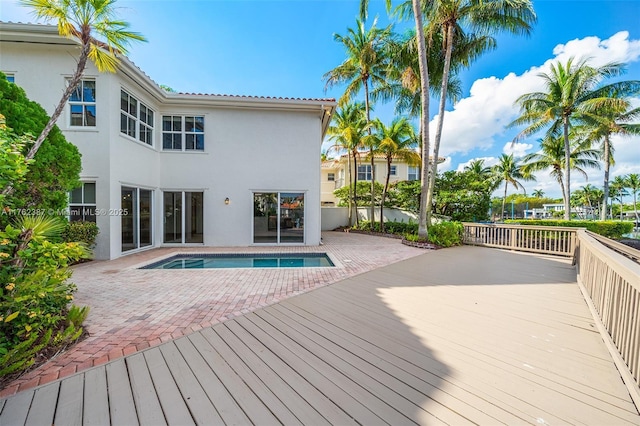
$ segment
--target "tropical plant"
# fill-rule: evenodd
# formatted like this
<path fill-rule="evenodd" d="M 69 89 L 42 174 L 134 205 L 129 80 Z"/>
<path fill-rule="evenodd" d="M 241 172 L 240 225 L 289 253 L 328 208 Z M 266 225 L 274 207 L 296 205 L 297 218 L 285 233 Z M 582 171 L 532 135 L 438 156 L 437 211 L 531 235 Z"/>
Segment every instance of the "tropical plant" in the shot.
<path fill-rule="evenodd" d="M 522 170 L 530 175 L 540 171 L 550 170 L 549 174 L 560 186 L 564 203 L 566 209 L 566 200 L 567 194 L 563 183 L 566 163 L 565 156 L 564 141 L 562 137 L 557 136 L 547 135 L 544 139 L 540 139 L 540 151 L 525 156 L 522 160 Z M 580 138 L 576 136 L 573 144 L 569 162 L 571 170 L 575 170 L 588 180 L 588 175 L 584 168 L 594 168 L 599 169 L 600 165 L 597 160 L 599 157 L 599 153 L 596 149 L 591 149 L 589 140 Z"/>
<path fill-rule="evenodd" d="M 326 82 L 325 89 L 337 84 L 348 83 L 345 91 L 338 101 L 341 106 L 347 103 L 351 98 L 364 89 L 365 107 L 365 113 L 368 133 L 372 134 L 369 125 L 371 121 L 370 92 L 372 86 L 381 85 L 385 80 L 388 67 L 388 59 L 386 46 L 392 37 L 391 26 L 383 29 L 376 28 L 376 21 L 367 31 L 363 20 L 356 19 L 356 29 L 347 28 L 347 37 L 334 33 L 334 40 L 342 44 L 345 49 L 347 59 L 341 64 L 323 75 Z M 371 182 L 371 193 L 373 198 L 373 188 L 375 180 L 374 147 L 370 145 L 372 177 Z M 374 201 L 372 197 L 371 204 L 371 217 L 374 217 Z"/>
<path fill-rule="evenodd" d="M 129 24 L 117 18 L 115 4 L 117 0 L 20 0 L 21 5 L 32 8 L 33 15 L 48 22 L 53 22 L 57 23 L 59 34 L 77 41 L 80 49 L 76 69 L 50 119 L 38 137 L 27 155 L 27 159 L 33 158 L 58 119 L 71 95 L 76 91 L 86 67 L 87 61 L 91 60 L 100 72 L 114 72 L 119 61 L 117 54 L 126 54 L 128 46 L 132 41 L 146 41 L 142 35 L 128 30 Z"/>
<path fill-rule="evenodd" d="M 414 128 L 406 118 L 395 118 L 388 127 L 378 119 L 373 122 L 374 134 L 372 135 L 373 141 L 371 145 L 376 147 L 377 153 L 383 155 L 386 163 L 387 169 L 386 177 L 380 205 L 380 224 L 382 232 L 384 232 L 384 205 L 389 187 L 389 181 L 391 173 L 391 167 L 394 159 L 401 160 L 412 166 L 420 164 L 420 157 L 414 149 L 418 146 Z M 373 222 L 373 215 L 371 218 Z"/>
<path fill-rule="evenodd" d="M 630 192 L 633 198 L 633 207 L 637 222 L 640 222 L 640 220 L 637 208 L 637 196 L 640 191 L 640 174 L 629 174 L 624 178 L 626 188 L 630 189 Z"/>
<path fill-rule="evenodd" d="M 437 176 L 434 191 L 434 212 L 441 215 L 447 216 L 456 221 L 478 221 L 488 219 L 488 214 L 490 206 L 491 194 L 495 188 L 493 178 L 480 179 L 477 174 L 471 171 L 447 171 Z"/>
<path fill-rule="evenodd" d="M 520 96 L 515 102 L 520 106 L 522 114 L 509 125 L 529 125 L 515 138 L 518 140 L 547 128 L 547 137 L 556 137 L 562 135 L 564 142 L 565 157 L 564 178 L 564 195 L 565 219 L 570 221 L 570 189 L 571 153 L 570 130 L 575 123 L 583 122 L 593 116 L 595 112 L 603 108 L 620 107 L 625 101 L 610 95 L 618 91 L 626 91 L 628 82 L 617 82 L 601 87 L 597 87 L 603 79 L 620 75 L 624 70 L 622 64 L 611 63 L 598 67 L 590 66 L 585 58 L 574 63 L 575 58 L 571 58 L 564 64 L 559 62 L 552 64 L 549 73 L 538 74 L 544 80 L 546 91 L 530 93 Z"/>
<path fill-rule="evenodd" d="M 640 82 L 627 82 L 628 86 L 621 88 L 616 88 L 625 92 L 615 91 L 610 96 L 619 100 L 615 105 L 606 106 L 599 108 L 599 110 L 591 114 L 586 114 L 585 119 L 586 125 L 590 128 L 589 139 L 600 143 L 601 156 L 604 163 L 604 180 L 603 189 L 605 202 L 604 207 L 601 211 L 601 220 L 605 220 L 607 216 L 607 205 L 606 201 L 609 197 L 609 180 L 610 166 L 615 165 L 614 155 L 614 147 L 611 141 L 613 135 L 627 137 L 635 135 L 640 135 L 640 124 L 631 122 L 640 118 L 640 107 L 634 108 L 631 107 L 631 96 L 637 94 L 640 89 Z"/>
<path fill-rule="evenodd" d="M 452 67 L 453 50 L 457 40 L 470 39 L 475 40 L 474 48 L 468 52 L 466 59 L 466 66 L 485 51 L 496 47 L 497 43 L 491 35 L 505 30 L 513 34 L 529 34 L 536 19 L 531 0 L 489 1 L 465 0 L 438 0 L 424 3 L 426 17 L 429 23 L 427 29 L 428 33 L 427 38 L 432 39 L 432 33 L 440 33 L 444 46 L 445 52 L 438 116 L 433 149 L 433 158 L 438 159 L 444 121 L 447 92 L 447 84 Z M 431 205 L 435 181 L 431 180 L 427 198 L 427 208 Z M 438 161 L 433 161 L 431 175 L 436 177 Z"/>
<path fill-rule="evenodd" d="M 349 199 L 348 203 L 349 209 L 348 215 L 349 219 L 349 226 L 353 224 L 352 215 L 352 203 L 355 203 L 355 209 L 357 213 L 357 194 L 352 194 L 350 189 L 357 190 L 357 163 L 359 156 L 359 150 L 363 145 L 363 140 L 365 136 L 366 120 L 364 105 L 363 103 L 348 103 L 337 109 L 332 119 L 332 123 L 327 132 L 330 139 L 337 143 L 331 148 L 346 151 L 348 156 L 349 194 Z M 356 213 L 356 225 L 358 222 L 358 216 Z M 353 159 L 353 170 L 351 166 Z"/>
<path fill-rule="evenodd" d="M 618 200 L 620 204 L 620 220 L 624 219 L 623 218 L 623 204 L 624 206 L 623 197 L 629 195 L 626 189 L 627 185 L 623 176 L 616 176 L 613 181 L 609 183 L 610 193 L 610 198 L 613 200 Z"/>
<path fill-rule="evenodd" d="M 504 182 L 505 183 L 503 200 L 501 210 L 501 218 L 504 218 L 505 205 L 508 186 L 510 183 L 516 190 L 521 189 L 525 189 L 520 180 L 527 181 L 532 181 L 536 179 L 529 173 L 524 171 L 518 161 L 513 154 L 502 154 L 499 159 L 498 163 L 493 168 L 496 181 L 500 183 Z"/>
<path fill-rule="evenodd" d="M 17 215 L 15 221 L 0 231 L 0 280 L 3 284 L 0 290 L 0 377 L 28 367 L 33 364 L 35 353 L 50 345 L 58 346 L 74 342 L 82 332 L 79 321 L 83 317 L 68 308 L 76 289 L 74 284 L 67 282 L 72 273 L 68 267 L 70 263 L 89 256 L 89 252 L 84 245 L 73 242 L 68 243 L 60 241 L 60 235 L 65 225 L 63 221 L 53 217 Z"/>
<path fill-rule="evenodd" d="M 26 137 L 18 137 L 6 127 L 4 116 L 0 113 L 0 165 L 0 188 L 4 189 L 6 187 L 24 181 L 25 177 L 28 172 L 29 162 L 25 160 L 21 150 L 31 141 Z M 0 193 L 0 206 L 2 209 L 0 213 L 6 213 L 5 208 L 10 208 L 5 202 L 5 196 Z"/>
<path fill-rule="evenodd" d="M 534 192 L 533 190 L 532 195 L 536 198 L 543 198 L 545 193 L 542 189 L 534 189 Z"/>

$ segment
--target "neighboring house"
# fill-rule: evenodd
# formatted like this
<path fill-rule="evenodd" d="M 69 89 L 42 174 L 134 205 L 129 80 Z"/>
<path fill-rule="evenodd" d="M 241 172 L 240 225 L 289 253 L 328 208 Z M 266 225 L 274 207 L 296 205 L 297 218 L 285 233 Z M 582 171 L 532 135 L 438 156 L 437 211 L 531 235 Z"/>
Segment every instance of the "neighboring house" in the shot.
<path fill-rule="evenodd" d="M 321 169 L 322 170 L 321 179 L 322 184 L 321 199 L 323 206 L 333 206 L 337 205 L 339 201 L 335 196 L 333 192 L 337 189 L 348 186 L 350 181 L 349 176 L 350 172 L 347 153 L 336 159 L 323 161 Z M 390 184 L 400 181 L 407 181 L 420 180 L 420 166 L 410 166 L 406 161 L 398 159 L 393 159 L 391 166 L 391 171 L 389 179 Z M 358 181 L 365 181 L 370 182 L 372 178 L 371 167 L 371 163 L 367 152 L 362 152 L 357 164 L 358 170 Z M 376 181 L 384 185 L 387 175 L 387 166 L 386 157 L 382 155 L 375 155 L 374 162 L 375 177 Z M 441 163 L 446 160 L 441 157 L 438 162 Z M 351 167 L 353 170 L 353 163 Z"/>
<path fill-rule="evenodd" d="M 70 219 L 94 220 L 100 229 L 95 254 L 98 259 L 111 259 L 147 248 L 163 246 L 241 246 L 268 244 L 318 245 L 320 241 L 320 147 L 336 104 L 333 99 L 306 99 L 167 93 L 126 58 L 122 57 L 116 73 L 99 73 L 90 62 L 80 85 L 57 123 L 67 139 L 78 147 L 82 155 L 81 187 L 70 194 Z M 0 23 L 0 70 L 11 76 L 14 82 L 24 88 L 29 98 L 41 104 L 48 112 L 52 112 L 76 66 L 77 46 L 74 41 L 60 37 L 55 26 L 26 24 Z"/>

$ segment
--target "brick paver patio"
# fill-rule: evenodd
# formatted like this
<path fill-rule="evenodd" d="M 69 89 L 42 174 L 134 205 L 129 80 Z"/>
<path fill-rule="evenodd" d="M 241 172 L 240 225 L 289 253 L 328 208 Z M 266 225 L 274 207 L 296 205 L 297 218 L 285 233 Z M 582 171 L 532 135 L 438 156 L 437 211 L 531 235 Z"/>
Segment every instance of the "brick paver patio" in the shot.
<path fill-rule="evenodd" d="M 0 397 L 5 397 L 26 389 L 32 388 L 190 333 L 239 315 L 277 302 L 289 297 L 386 265 L 422 254 L 425 250 L 404 246 L 399 240 L 350 233 L 328 232 L 323 234 L 323 245 L 316 247 L 161 248 L 130 255 L 111 261 L 95 261 L 75 267 L 72 280 L 78 287 L 75 304 L 91 306 L 91 311 L 85 324 L 90 336 L 69 350 L 16 380 L 0 391 Z M 327 252 L 336 264 L 335 268 L 173 270 L 142 270 L 137 267 L 178 252 L 241 253 L 293 252 Z"/>

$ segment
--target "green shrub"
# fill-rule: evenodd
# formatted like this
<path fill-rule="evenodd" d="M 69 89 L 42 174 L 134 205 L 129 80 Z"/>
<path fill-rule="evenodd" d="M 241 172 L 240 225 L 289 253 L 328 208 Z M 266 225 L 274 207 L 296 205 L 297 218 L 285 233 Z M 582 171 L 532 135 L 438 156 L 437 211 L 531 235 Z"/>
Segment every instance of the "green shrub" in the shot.
<path fill-rule="evenodd" d="M 583 221 L 573 220 L 569 221 L 563 220 L 545 220 L 508 220 L 504 222 L 507 223 L 525 225 L 545 226 L 576 227 L 585 228 L 590 231 L 612 239 L 620 239 L 623 235 L 633 231 L 633 222 L 611 221 Z"/>
<path fill-rule="evenodd" d="M 459 222 L 440 222 L 442 223 L 435 224 L 429 227 L 428 232 L 429 241 L 432 243 L 442 247 L 449 247 L 459 245 L 461 245 L 463 240 L 463 234 L 464 226 Z"/>
<path fill-rule="evenodd" d="M 67 265 L 90 255 L 83 243 L 71 242 L 57 242 L 65 224 L 54 218 L 47 218 L 40 216 L 22 216 L 12 225 L 7 225 L 4 231 L 0 231 L 0 320 L 0 362 L 2 372 L 0 376 L 22 370 L 32 364 L 33 355 L 46 346 L 67 344 L 78 338 L 82 332 L 81 324 L 76 322 L 86 316 L 86 310 L 69 308 L 76 286 L 66 280 L 72 275 Z"/>
<path fill-rule="evenodd" d="M 79 242 L 84 243 L 87 247 L 91 248 L 95 247 L 95 243 L 99 230 L 95 223 L 86 221 L 74 221 L 68 223 L 62 235 L 65 242 Z"/>

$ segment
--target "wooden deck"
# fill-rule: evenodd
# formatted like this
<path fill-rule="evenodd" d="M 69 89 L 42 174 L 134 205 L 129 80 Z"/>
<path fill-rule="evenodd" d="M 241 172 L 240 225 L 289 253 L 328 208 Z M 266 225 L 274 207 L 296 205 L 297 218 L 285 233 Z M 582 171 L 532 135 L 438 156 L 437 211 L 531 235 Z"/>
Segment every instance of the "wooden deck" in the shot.
<path fill-rule="evenodd" d="M 146 424 L 260 424 L 365 424 L 436 424 L 541 424 L 640 425 L 640 418 L 598 333 L 576 283 L 575 271 L 568 261 L 482 248 L 467 246 L 424 254 L 293 298 L 165 344 L 0 401 L 0 425 L 41 424 L 110 424 L 119 425 Z"/>

